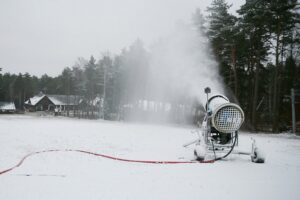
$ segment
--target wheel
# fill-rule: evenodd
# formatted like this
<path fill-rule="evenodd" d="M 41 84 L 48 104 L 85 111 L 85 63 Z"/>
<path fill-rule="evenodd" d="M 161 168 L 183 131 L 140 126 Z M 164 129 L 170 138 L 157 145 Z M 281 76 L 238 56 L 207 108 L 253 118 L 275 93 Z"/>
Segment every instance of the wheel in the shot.
<path fill-rule="evenodd" d="M 206 150 L 205 152 L 205 147 L 204 147 L 201 145 L 196 145 L 196 148 L 194 150 L 194 155 L 196 160 L 201 161 L 205 160 Z"/>
<path fill-rule="evenodd" d="M 194 150 L 194 152 L 195 160 L 199 161 L 203 161 L 204 160 L 204 156 L 200 156 L 198 155 L 196 150 Z"/>
<path fill-rule="evenodd" d="M 256 148 L 255 148 L 251 156 L 251 161 L 255 163 L 263 163 L 265 162 L 265 158 L 263 153 L 259 150 Z"/>

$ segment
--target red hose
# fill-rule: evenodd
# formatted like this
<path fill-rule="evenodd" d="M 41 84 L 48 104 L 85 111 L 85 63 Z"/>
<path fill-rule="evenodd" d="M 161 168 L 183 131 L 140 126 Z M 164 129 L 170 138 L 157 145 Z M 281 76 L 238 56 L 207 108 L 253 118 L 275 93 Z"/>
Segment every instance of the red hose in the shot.
<path fill-rule="evenodd" d="M 213 163 L 214 161 L 215 160 L 199 161 L 164 161 L 144 160 L 136 160 L 120 158 L 107 155 L 103 154 L 96 153 L 88 151 L 83 150 L 69 149 L 61 150 L 55 149 L 57 150 L 47 150 L 30 153 L 25 156 L 14 166 L 5 170 L 1 171 L 0 170 L 0 175 L 4 174 L 13 170 L 18 167 L 20 167 L 27 158 L 36 154 L 38 154 L 50 152 L 76 152 L 83 153 L 96 156 L 114 160 L 128 162 L 140 163 L 153 164 L 183 164 L 202 163 Z"/>

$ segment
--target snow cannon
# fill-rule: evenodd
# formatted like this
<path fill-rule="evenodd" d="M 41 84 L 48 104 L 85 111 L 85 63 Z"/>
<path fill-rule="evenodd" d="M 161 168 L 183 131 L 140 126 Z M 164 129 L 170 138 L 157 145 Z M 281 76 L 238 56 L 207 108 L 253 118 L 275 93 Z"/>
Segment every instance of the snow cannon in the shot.
<path fill-rule="evenodd" d="M 223 95 L 214 95 L 209 98 L 209 94 L 212 90 L 208 87 L 204 90 L 207 96 L 207 101 L 205 107 L 205 114 L 204 118 L 202 122 L 201 129 L 197 129 L 198 139 L 190 142 L 184 145 L 184 148 L 192 144 L 195 144 L 194 153 L 195 159 L 199 161 L 208 160 L 212 160 L 217 161 L 225 158 L 232 153 L 243 155 L 251 155 L 251 161 L 257 163 L 264 163 L 265 159 L 261 151 L 257 148 L 255 140 L 253 138 L 252 146 L 252 150 L 248 152 L 234 151 L 235 146 L 238 146 L 238 132 L 240 128 L 244 121 L 244 113 L 240 106 L 234 103 L 231 103 L 227 97 Z"/>

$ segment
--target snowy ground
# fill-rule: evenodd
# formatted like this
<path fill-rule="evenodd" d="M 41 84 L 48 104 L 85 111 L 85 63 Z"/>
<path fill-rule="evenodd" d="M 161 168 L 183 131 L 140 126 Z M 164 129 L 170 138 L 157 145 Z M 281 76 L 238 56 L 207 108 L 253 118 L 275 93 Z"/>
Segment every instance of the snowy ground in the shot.
<path fill-rule="evenodd" d="M 233 155 L 228 159 L 211 164 L 192 164 L 162 165 L 121 162 L 74 152 L 54 152 L 35 155 L 27 159 L 22 166 L 8 173 L 0 175 L 0 200 L 24 200 L 83 199 L 87 200 L 118 199 L 140 200 L 169 199 L 175 200 L 188 199 L 244 199 L 268 199 L 272 200 L 281 199 L 298 200 L 300 196 L 300 137 L 285 135 L 252 135 L 245 133 L 240 133 L 239 148 L 243 150 L 250 150 L 250 137 L 255 137 L 259 146 L 265 151 L 267 159 L 265 164 L 259 164 L 251 163 L 249 157 Z M 0 171 L 15 165 L 23 156 L 31 152 L 49 149 L 81 149 L 131 159 L 156 160 L 189 160 L 193 158 L 193 148 L 183 148 L 182 144 L 196 138 L 195 134 L 191 133 L 191 128 L 130 124 L 115 122 L 84 120 L 62 118 L 25 116 L 19 115 L 0 115 Z"/>

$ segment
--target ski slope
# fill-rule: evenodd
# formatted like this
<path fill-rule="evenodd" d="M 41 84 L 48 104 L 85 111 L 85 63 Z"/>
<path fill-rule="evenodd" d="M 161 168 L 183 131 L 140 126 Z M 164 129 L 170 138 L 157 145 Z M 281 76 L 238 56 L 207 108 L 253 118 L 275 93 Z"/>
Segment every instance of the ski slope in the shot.
<path fill-rule="evenodd" d="M 206 164 L 153 164 L 133 163 L 117 161 L 75 152 L 51 152 L 34 155 L 26 159 L 21 166 L 7 173 L 0 175 L 0 200 L 36 200 L 70 199 L 74 200 L 85 199 L 92 200 L 113 199 L 144 200 L 165 199 L 180 200 L 219 199 L 242 200 L 264 199 L 277 200 L 281 199 L 298 200 L 300 196 L 300 137 L 286 134 L 276 135 L 240 133 L 238 149 L 247 151 L 251 149 L 251 137 L 255 138 L 259 147 L 265 152 L 267 159 L 265 164 L 257 164 L 250 162 L 250 157 L 239 155 L 231 155 L 227 160 Z M 61 117 L 38 117 L 22 115 L 0 115 L 0 171 L 10 168 L 19 162 L 22 157 L 31 152 L 53 149 L 79 149 L 128 159 L 188 161 L 193 159 L 193 147 L 183 148 L 183 144 L 196 138 L 192 127 L 161 126 L 133 124 L 95 120 L 70 119 Z"/>

